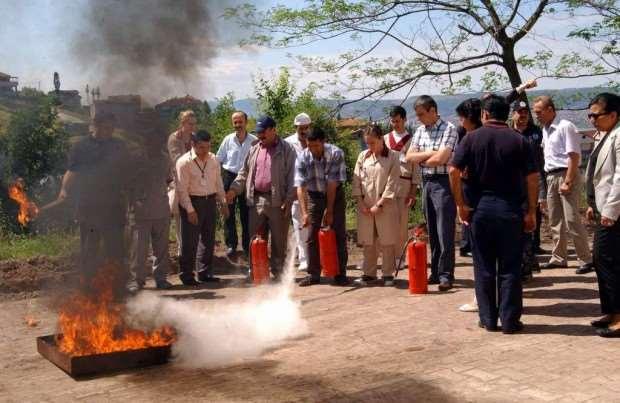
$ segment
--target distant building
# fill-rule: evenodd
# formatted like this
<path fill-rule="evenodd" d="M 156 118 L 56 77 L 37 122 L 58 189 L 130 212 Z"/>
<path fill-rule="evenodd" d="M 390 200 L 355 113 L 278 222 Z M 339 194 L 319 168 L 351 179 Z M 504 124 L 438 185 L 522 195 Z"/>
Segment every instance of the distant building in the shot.
<path fill-rule="evenodd" d="M 13 94 L 17 92 L 18 82 L 17 77 L 11 76 L 5 73 L 0 72 L 0 94 L 4 94 L 11 93 Z"/>
<path fill-rule="evenodd" d="M 71 110 L 77 110 L 81 109 L 81 96 L 78 90 L 59 90 L 58 92 L 54 91 L 51 91 L 47 94 L 57 98 L 62 105 L 64 107 Z"/>
<path fill-rule="evenodd" d="M 189 95 L 184 96 L 186 97 L 177 97 L 169 99 L 155 106 L 155 109 L 163 120 L 168 121 L 176 118 L 176 116 L 179 112 L 184 110 L 191 109 L 195 110 L 203 107 L 203 101 L 195 98 Z"/>

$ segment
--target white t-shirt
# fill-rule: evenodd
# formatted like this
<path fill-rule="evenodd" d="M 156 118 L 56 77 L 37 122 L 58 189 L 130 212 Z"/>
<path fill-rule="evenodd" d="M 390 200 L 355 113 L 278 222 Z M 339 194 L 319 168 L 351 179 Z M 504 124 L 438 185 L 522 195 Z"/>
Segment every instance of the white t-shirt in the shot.
<path fill-rule="evenodd" d="M 548 126 L 543 127 L 543 145 L 545 165 L 544 168 L 547 173 L 555 169 L 568 167 L 569 153 L 576 153 L 581 156 L 581 136 L 574 124 L 567 120 L 563 119 L 556 119 Z"/>

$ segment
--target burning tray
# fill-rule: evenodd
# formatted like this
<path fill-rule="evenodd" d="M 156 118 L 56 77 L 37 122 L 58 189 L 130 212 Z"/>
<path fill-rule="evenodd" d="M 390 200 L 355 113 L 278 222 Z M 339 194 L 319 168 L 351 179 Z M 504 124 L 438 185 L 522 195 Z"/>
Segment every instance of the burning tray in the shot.
<path fill-rule="evenodd" d="M 57 347 L 55 335 L 48 335 L 37 338 L 37 350 L 44 357 L 71 376 L 75 378 L 88 375 L 94 375 L 122 370 L 163 364 L 168 362 L 171 351 L 170 345 L 122 351 L 100 354 L 80 356 L 71 356 L 63 352 Z"/>

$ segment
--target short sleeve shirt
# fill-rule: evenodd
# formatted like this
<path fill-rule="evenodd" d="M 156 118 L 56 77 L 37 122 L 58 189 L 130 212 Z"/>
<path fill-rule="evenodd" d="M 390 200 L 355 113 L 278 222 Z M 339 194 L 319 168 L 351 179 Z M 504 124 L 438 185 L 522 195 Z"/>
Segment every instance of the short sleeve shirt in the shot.
<path fill-rule="evenodd" d="M 561 168 L 568 168 L 568 163 L 569 153 L 576 153 L 581 155 L 581 136 L 574 124 L 569 121 L 564 119 L 560 120 L 556 118 L 549 126 L 543 127 L 544 168 L 546 172 Z"/>
<path fill-rule="evenodd" d="M 521 204 L 526 198 L 525 180 L 526 176 L 537 171 L 534 155 L 528 142 L 517 132 L 500 122 L 493 122 L 471 132 L 466 135 L 457 148 L 450 164 L 462 170 L 467 169 L 469 178 L 468 183 L 471 188 L 470 192 L 476 200 L 483 194 L 488 193 L 515 203 Z"/>
<path fill-rule="evenodd" d="M 337 182 L 342 183 L 346 182 L 346 167 L 343 150 L 334 145 L 325 143 L 324 148 L 324 156 L 320 159 L 315 159 L 309 149 L 306 149 L 297 157 L 295 167 L 295 186 L 298 187 L 302 186 L 307 187 L 309 191 L 326 192 L 328 182 Z"/>

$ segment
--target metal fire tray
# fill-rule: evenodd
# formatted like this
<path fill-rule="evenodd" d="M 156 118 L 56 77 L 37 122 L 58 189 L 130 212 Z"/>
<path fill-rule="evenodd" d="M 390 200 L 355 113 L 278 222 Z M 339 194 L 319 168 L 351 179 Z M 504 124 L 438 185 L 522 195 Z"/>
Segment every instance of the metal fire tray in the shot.
<path fill-rule="evenodd" d="M 84 376 L 89 376 L 129 369 L 164 364 L 168 362 L 171 351 L 171 346 L 149 347 L 141 349 L 82 356 L 71 356 L 61 351 L 56 344 L 56 335 L 41 336 L 37 338 L 37 349 L 40 354 L 72 377 L 76 378 Z"/>

